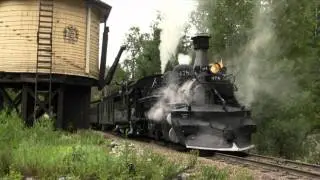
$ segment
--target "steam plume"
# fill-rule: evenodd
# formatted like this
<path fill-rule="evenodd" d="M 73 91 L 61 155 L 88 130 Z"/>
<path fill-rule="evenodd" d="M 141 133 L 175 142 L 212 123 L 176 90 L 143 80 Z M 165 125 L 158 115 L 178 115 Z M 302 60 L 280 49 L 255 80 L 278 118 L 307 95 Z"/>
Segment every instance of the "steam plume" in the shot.
<path fill-rule="evenodd" d="M 290 74 L 290 70 L 293 65 L 293 62 L 279 58 L 282 50 L 274 30 L 274 25 L 271 19 L 273 15 L 273 8 L 265 1 L 256 0 L 255 12 L 252 19 L 253 27 L 249 34 L 250 38 L 248 42 L 238 49 L 240 53 L 227 60 L 229 72 L 236 72 L 236 84 L 238 88 L 236 95 L 241 104 L 249 107 L 257 100 L 261 97 L 260 94 L 267 94 L 272 97 L 281 101 L 285 101 L 289 98 L 288 94 L 295 96 L 299 90 L 294 78 Z M 208 6 L 212 8 L 216 5 L 217 1 L 205 0 L 198 0 L 198 10 L 201 16 L 196 28 L 198 30 L 208 32 L 213 35 L 213 42 L 214 40 L 214 33 L 208 29 L 211 20 L 207 13 L 205 13 Z"/>
<path fill-rule="evenodd" d="M 237 85 L 239 89 L 236 95 L 241 104 L 250 107 L 255 100 L 260 97 L 259 94 L 264 93 L 279 100 L 287 98 L 286 94 L 294 93 L 298 88 L 291 77 L 283 71 L 285 69 L 290 69 L 291 64 L 282 60 L 275 63 L 275 57 L 281 53 L 279 43 L 277 40 L 270 17 L 272 16 L 268 13 L 272 12 L 272 9 L 263 7 L 263 8 L 259 5 L 256 9 L 256 15 L 254 21 L 254 27 L 252 30 L 253 34 L 250 41 L 244 46 L 242 53 L 232 60 L 238 72 L 237 79 Z M 287 66 L 287 68 L 282 67 Z"/>
<path fill-rule="evenodd" d="M 190 64 L 191 60 L 191 57 L 189 55 L 179 54 L 178 56 L 178 60 L 179 64 Z"/>
<path fill-rule="evenodd" d="M 168 86 L 161 89 L 156 93 L 162 95 L 160 99 L 157 102 L 149 111 L 147 115 L 149 119 L 156 121 L 160 121 L 166 118 L 165 116 L 168 114 L 171 108 L 167 105 L 169 104 L 178 103 L 183 103 L 190 104 L 194 97 L 193 96 L 191 91 L 194 80 L 193 80 L 185 82 L 180 88 L 179 86 L 171 82 Z"/>
<path fill-rule="evenodd" d="M 161 42 L 159 47 L 160 53 L 161 67 L 161 71 L 164 72 L 167 63 L 173 55 L 175 55 L 179 41 L 183 34 L 183 31 L 186 25 L 191 9 L 190 2 L 183 0 L 161 0 L 161 9 L 160 9 L 162 17 L 162 21 L 159 27 L 162 29 L 161 36 Z"/>

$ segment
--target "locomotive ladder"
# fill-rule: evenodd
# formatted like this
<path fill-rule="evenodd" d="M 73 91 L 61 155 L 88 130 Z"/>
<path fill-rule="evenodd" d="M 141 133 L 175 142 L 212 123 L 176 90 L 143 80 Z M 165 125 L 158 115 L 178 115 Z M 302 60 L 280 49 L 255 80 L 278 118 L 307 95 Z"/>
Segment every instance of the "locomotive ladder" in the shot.
<path fill-rule="evenodd" d="M 40 0 L 39 9 L 39 17 L 37 37 L 37 58 L 35 79 L 34 106 L 34 120 L 36 120 L 38 111 L 42 108 L 46 112 L 52 117 L 52 109 L 51 105 L 52 91 L 52 42 L 53 20 L 53 4 L 54 6 L 53 0 Z M 40 100 L 39 95 L 49 98 L 46 100 Z"/>

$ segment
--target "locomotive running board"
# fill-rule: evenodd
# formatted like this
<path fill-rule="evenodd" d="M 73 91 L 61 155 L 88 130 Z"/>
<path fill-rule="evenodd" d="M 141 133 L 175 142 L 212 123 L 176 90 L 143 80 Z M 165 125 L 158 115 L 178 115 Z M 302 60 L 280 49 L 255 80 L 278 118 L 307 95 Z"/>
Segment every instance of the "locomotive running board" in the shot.
<path fill-rule="evenodd" d="M 251 145 L 243 148 L 239 148 L 234 142 L 233 145 L 231 148 L 212 148 L 204 147 L 194 146 L 190 146 L 186 145 L 186 148 L 193 149 L 206 150 L 221 151 L 243 151 L 251 149 L 255 147 L 255 145 Z"/>

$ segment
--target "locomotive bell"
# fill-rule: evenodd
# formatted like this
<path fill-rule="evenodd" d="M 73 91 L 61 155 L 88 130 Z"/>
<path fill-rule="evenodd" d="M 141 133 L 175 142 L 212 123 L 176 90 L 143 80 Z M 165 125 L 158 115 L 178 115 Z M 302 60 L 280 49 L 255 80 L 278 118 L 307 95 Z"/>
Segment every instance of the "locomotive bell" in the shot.
<path fill-rule="evenodd" d="M 193 37 L 192 38 L 194 46 L 194 49 L 196 54 L 193 69 L 197 72 L 202 71 L 206 71 L 208 68 L 209 63 L 208 58 L 208 52 L 207 52 L 209 48 L 209 38 L 210 38 L 209 34 L 205 33 L 200 33 Z"/>

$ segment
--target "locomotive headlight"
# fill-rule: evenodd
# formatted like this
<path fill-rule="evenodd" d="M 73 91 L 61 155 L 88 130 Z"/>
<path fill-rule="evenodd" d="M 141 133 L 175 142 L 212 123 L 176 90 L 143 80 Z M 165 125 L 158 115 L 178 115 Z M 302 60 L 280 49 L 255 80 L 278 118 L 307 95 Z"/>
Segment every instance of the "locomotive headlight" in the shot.
<path fill-rule="evenodd" d="M 217 63 L 215 63 L 211 65 L 210 70 L 210 71 L 214 74 L 218 73 L 221 69 L 221 66 Z"/>
<path fill-rule="evenodd" d="M 210 71 L 214 74 L 215 74 L 221 71 L 224 66 L 221 58 L 221 61 L 218 63 L 210 64 L 211 68 L 210 66 Z"/>

